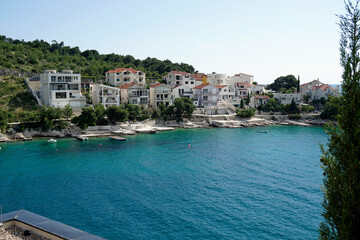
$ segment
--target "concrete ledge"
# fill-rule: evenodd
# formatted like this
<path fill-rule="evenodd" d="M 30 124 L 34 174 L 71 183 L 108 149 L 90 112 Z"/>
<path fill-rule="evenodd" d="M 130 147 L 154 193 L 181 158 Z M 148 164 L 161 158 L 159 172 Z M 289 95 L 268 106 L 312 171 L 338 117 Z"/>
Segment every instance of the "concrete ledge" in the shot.
<path fill-rule="evenodd" d="M 56 240 L 66 239 L 81 240 L 104 240 L 104 238 L 99 237 L 80 230 L 53 220 L 47 218 L 33 213 L 25 210 L 20 210 L 12 212 L 5 214 L 3 214 L 2 218 L 3 220 L 4 228 L 15 226 L 19 227 L 25 230 L 29 230 L 39 235 L 49 239 Z"/>

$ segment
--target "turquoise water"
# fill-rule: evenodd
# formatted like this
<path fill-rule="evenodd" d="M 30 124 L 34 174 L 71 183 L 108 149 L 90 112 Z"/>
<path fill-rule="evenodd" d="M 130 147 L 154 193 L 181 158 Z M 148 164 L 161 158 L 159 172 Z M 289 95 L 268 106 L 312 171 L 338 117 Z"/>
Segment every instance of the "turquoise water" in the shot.
<path fill-rule="evenodd" d="M 318 226 L 321 220 L 322 185 L 322 171 L 319 165 L 320 152 L 318 143 L 326 143 L 327 138 L 321 127 L 303 127 L 274 126 L 263 128 L 223 129 L 200 129 L 178 130 L 150 135 L 129 136 L 125 143 L 106 139 L 92 139 L 88 142 L 82 142 L 72 139 L 61 139 L 55 144 L 50 144 L 45 140 L 0 144 L 0 199 L 4 212 L 25 209 L 83 230 L 110 239 L 316 239 Z M 255 133 L 259 130 L 268 130 L 268 133 Z"/>

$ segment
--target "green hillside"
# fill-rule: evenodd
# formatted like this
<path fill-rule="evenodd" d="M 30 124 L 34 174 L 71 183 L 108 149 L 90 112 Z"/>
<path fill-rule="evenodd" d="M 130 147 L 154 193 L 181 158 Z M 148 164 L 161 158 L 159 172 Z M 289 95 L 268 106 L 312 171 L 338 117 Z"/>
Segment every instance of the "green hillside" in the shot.
<path fill-rule="evenodd" d="M 40 107 L 37 104 L 35 99 L 29 91 L 27 86 L 24 81 L 24 79 L 20 77 L 6 76 L 0 76 L 0 126 L 2 121 L 10 122 L 17 121 L 31 121 L 35 120 L 37 112 L 38 112 Z"/>
<path fill-rule="evenodd" d="M 184 71 L 194 73 L 194 67 L 185 63 L 173 63 L 169 60 L 162 61 L 155 58 L 147 58 L 143 60 L 135 59 L 132 55 L 104 54 L 100 54 L 95 50 L 90 50 L 80 51 L 79 47 L 73 47 L 65 46 L 63 42 L 52 41 L 51 44 L 45 41 L 41 40 L 28 41 L 12 39 L 0 34 L 0 68 L 6 68 L 39 73 L 46 69 L 54 69 L 59 70 L 66 69 L 70 69 L 77 73 L 81 73 L 84 77 L 88 76 L 92 76 L 98 79 L 104 77 L 105 72 L 116 67 L 121 68 L 126 68 L 131 67 L 145 72 L 148 78 L 159 78 L 172 70 Z"/>

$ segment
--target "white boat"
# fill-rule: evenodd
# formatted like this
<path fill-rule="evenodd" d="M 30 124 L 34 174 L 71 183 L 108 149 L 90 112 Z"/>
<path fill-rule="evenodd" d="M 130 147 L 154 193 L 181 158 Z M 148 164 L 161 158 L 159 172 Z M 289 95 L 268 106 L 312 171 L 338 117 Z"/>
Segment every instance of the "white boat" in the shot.
<path fill-rule="evenodd" d="M 48 142 L 51 143 L 55 143 L 58 142 L 54 139 L 49 139 Z"/>

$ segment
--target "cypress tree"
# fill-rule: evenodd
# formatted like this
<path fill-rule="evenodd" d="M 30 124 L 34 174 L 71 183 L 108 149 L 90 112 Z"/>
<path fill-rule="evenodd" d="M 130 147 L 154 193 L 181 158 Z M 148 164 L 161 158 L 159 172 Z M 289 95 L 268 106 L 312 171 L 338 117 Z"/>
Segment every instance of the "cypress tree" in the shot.
<path fill-rule="evenodd" d="M 329 141 L 326 148 L 321 146 L 323 154 L 320 160 L 323 169 L 324 181 L 324 199 L 323 204 L 324 210 L 323 214 L 324 219 L 319 227 L 320 239 L 359 239 L 360 233 L 360 82 L 360 57 L 359 53 L 360 47 L 360 19 L 359 0 L 354 5 L 349 1 L 345 2 L 346 14 L 339 16 L 340 20 L 339 24 L 341 31 L 340 49 L 341 63 L 343 70 L 342 76 L 343 80 L 342 89 L 343 101 L 339 109 L 339 114 L 337 117 L 337 127 L 329 124 L 324 129 L 329 136 Z"/>

